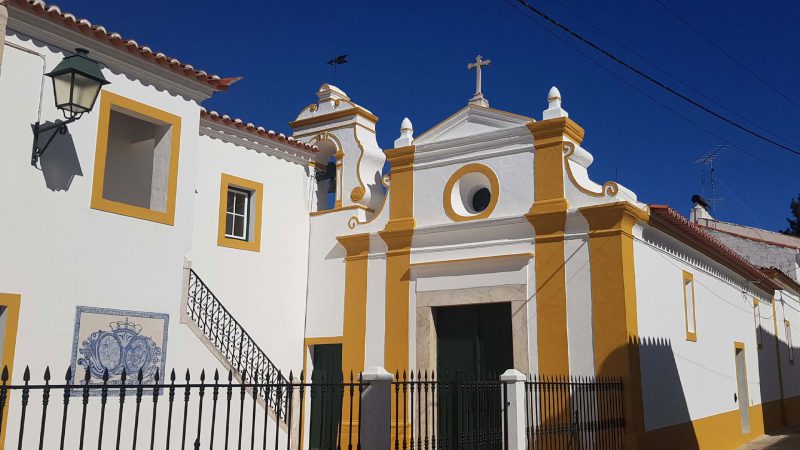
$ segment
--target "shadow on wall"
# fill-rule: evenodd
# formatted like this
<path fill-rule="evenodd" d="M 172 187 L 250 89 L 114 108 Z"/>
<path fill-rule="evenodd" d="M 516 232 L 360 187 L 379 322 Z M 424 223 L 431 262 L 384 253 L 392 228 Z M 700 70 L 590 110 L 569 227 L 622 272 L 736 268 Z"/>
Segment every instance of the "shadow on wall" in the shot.
<path fill-rule="evenodd" d="M 766 328 L 762 322 L 762 334 L 761 338 L 762 346 L 758 351 L 758 365 L 764 430 L 764 434 L 780 434 L 781 430 L 790 424 L 796 424 L 800 418 L 800 413 L 794 405 L 794 401 L 788 398 L 788 394 L 783 390 L 784 380 L 793 375 L 783 372 L 785 366 L 789 366 L 789 354 L 790 350 L 787 344 L 781 340 Z M 771 317 L 767 319 L 762 317 L 762 321 L 772 322 Z M 784 326 L 781 320 L 776 326 Z M 771 324 L 767 324 L 768 328 L 772 328 Z M 782 397 L 788 400 L 782 401 Z"/>
<path fill-rule="evenodd" d="M 639 417 L 638 422 L 644 424 L 642 431 L 650 424 L 658 428 L 642 435 L 640 448 L 651 450 L 696 450 L 700 448 L 691 420 L 681 380 L 670 341 L 664 338 L 634 337 L 628 341 L 627 346 L 623 346 L 610 355 L 598 372 L 598 376 L 619 376 L 613 368 L 620 359 L 625 358 L 635 367 L 637 359 L 641 370 L 643 411 L 646 417 Z M 632 386 L 626 381 L 626 397 L 630 399 Z"/>
<path fill-rule="evenodd" d="M 46 187 L 52 191 L 67 191 L 70 187 L 75 176 L 83 176 L 73 139 L 68 129 L 65 133 L 55 135 L 52 141 L 44 154 L 40 157 L 39 164 L 45 180 Z M 44 145 L 50 137 L 52 132 L 45 132 L 39 138 L 40 145 Z M 43 127 L 50 126 L 54 122 L 47 122 L 40 125 Z"/>

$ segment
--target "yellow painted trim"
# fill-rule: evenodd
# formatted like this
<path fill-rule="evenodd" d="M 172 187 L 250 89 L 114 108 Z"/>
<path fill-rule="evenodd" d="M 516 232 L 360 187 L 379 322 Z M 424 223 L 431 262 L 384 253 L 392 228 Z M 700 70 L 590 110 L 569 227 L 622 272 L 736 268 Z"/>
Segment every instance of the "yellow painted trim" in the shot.
<path fill-rule="evenodd" d="M 495 260 L 525 258 L 529 259 L 534 257 L 534 252 L 528 252 L 526 253 L 509 254 L 501 255 L 496 255 L 458 259 L 434 261 L 410 264 L 411 269 L 412 268 L 441 265 L 443 264 L 460 263 L 483 262 Z"/>
<path fill-rule="evenodd" d="M 0 293 L 0 305 L 7 307 L 7 314 L 2 359 L 0 362 L 0 372 L 4 366 L 8 368 L 9 378 L 9 384 L 12 383 L 14 360 L 19 321 L 19 314 L 21 302 L 21 296 L 17 294 Z M 6 430 L 9 406 L 11 402 L 7 401 L 2 413 L 3 420 L 0 432 L 0 449 L 4 448 Z"/>
<path fill-rule="evenodd" d="M 749 415 L 751 419 L 751 433 L 741 433 L 740 417 L 738 408 L 733 410 L 662 428 L 648 431 L 644 434 L 639 448 L 650 450 L 703 449 L 717 449 L 721 450 L 734 449 L 746 443 L 763 435 L 767 425 L 764 421 L 765 412 L 775 407 L 774 402 L 766 402 L 768 403 L 749 406 Z M 766 430 L 770 432 L 775 430 Z"/>
<path fill-rule="evenodd" d="M 370 237 L 369 233 L 336 237 L 338 241 L 346 249 L 345 266 L 345 279 L 343 329 L 342 370 L 346 377 L 351 371 L 356 374 L 363 371 L 365 355 L 366 327 L 367 278 Z"/>
<path fill-rule="evenodd" d="M 311 212 L 308 214 L 312 217 L 343 211 L 359 209 L 366 211 L 371 213 L 375 211 L 363 205 L 357 204 L 351 204 L 353 205 L 341 206 L 324 210 Z"/>
<path fill-rule="evenodd" d="M 492 169 L 485 165 L 476 163 L 472 163 L 463 166 L 456 170 L 450 177 L 446 183 L 443 193 L 443 206 L 448 217 L 452 220 L 458 222 L 488 218 L 494 210 L 498 202 L 500 194 L 499 183 L 497 176 Z M 470 215 L 462 215 L 458 213 L 453 209 L 452 202 L 453 190 L 456 184 L 461 178 L 470 173 L 479 173 L 485 176 L 489 180 L 491 191 L 491 196 L 489 204 L 484 210 L 478 213 Z"/>
<path fill-rule="evenodd" d="M 354 116 L 361 117 L 374 124 L 378 122 L 379 118 L 370 112 L 360 107 L 356 107 L 345 109 L 340 111 L 336 111 L 304 119 L 301 119 L 289 122 L 289 126 L 293 129 L 301 128 L 331 121 L 336 119 Z"/>
<path fill-rule="evenodd" d="M 697 298 L 695 294 L 695 282 L 694 284 L 693 274 L 686 271 L 682 271 L 682 289 L 684 300 L 683 305 L 684 303 L 685 327 L 685 332 L 686 340 L 689 341 L 696 342 L 697 340 L 696 304 Z M 688 300 L 686 296 L 686 290 L 685 285 L 690 281 L 692 288 L 692 314 L 695 331 L 691 332 L 689 331 L 688 308 Z"/>
<path fill-rule="evenodd" d="M 351 216 L 348 222 L 348 226 L 351 230 L 356 228 L 356 226 L 361 225 L 365 225 L 370 223 L 377 219 L 381 214 L 385 208 L 388 203 L 390 192 L 390 186 L 387 181 L 389 177 L 389 173 L 380 178 L 382 183 L 386 189 L 384 196 L 383 201 L 379 209 L 373 213 L 372 217 L 365 221 L 361 222 L 357 216 Z"/>
<path fill-rule="evenodd" d="M 580 208 L 580 213 L 585 217 L 589 227 L 589 251 L 592 300 L 592 316 L 594 336 L 595 375 L 603 377 L 621 377 L 626 386 L 623 395 L 623 409 L 626 421 L 625 436 L 625 448 L 649 448 L 636 445 L 644 431 L 642 389 L 640 361 L 638 343 L 638 326 L 633 229 L 637 222 L 647 220 L 647 214 L 626 201 Z"/>
<path fill-rule="evenodd" d="M 259 252 L 260 250 L 262 230 L 262 212 L 264 189 L 261 183 L 227 174 L 223 173 L 221 175 L 219 205 L 217 246 Z M 228 190 L 230 186 L 241 188 L 251 192 L 250 202 L 251 210 L 252 230 L 248 241 L 225 237 L 226 219 L 227 197 Z"/>
<path fill-rule="evenodd" d="M 177 179 L 181 137 L 181 118 L 177 116 L 111 92 L 103 91 L 100 100 L 98 129 L 91 201 L 91 208 L 173 226 L 176 206 Z M 112 109 L 132 112 L 155 120 L 171 126 L 172 138 L 170 153 L 166 210 L 162 212 L 114 201 L 104 198 L 103 194 L 110 119 Z"/>
<path fill-rule="evenodd" d="M 564 142 L 563 149 L 564 147 L 564 167 L 571 184 L 581 192 L 590 196 L 598 198 L 608 196 L 616 196 L 619 191 L 619 184 L 613 181 L 608 181 L 602 185 L 600 192 L 595 192 L 585 188 L 577 181 L 571 169 L 571 165 L 569 163 L 569 157 L 575 152 L 575 144 L 568 142 Z"/>
<path fill-rule="evenodd" d="M 385 314 L 385 349 L 384 366 L 390 373 L 407 371 L 409 367 L 409 345 L 410 257 L 412 240 L 415 223 L 413 207 L 414 193 L 413 177 L 414 145 L 384 151 L 392 168 L 391 178 L 392 194 L 390 201 L 390 219 L 379 235 L 387 243 L 386 261 Z"/>

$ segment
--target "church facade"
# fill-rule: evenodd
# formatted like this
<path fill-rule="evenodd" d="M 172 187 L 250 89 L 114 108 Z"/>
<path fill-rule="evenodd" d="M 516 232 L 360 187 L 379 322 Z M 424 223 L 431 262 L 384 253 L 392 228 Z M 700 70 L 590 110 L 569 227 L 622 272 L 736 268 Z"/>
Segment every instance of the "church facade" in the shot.
<path fill-rule="evenodd" d="M 245 371 L 221 343 L 245 342 L 263 352 L 270 370 L 355 374 L 375 365 L 394 373 L 427 371 L 470 379 L 492 377 L 512 368 L 529 375 L 619 377 L 624 382 L 625 448 L 731 449 L 767 432 L 800 422 L 800 375 L 791 333 L 800 323 L 797 247 L 785 243 L 777 267 L 764 267 L 666 205 L 647 204 L 617 181 L 596 182 L 588 174 L 595 155 L 584 145 L 585 129 L 570 117 L 555 86 L 542 99 L 543 111 L 508 112 L 492 108 L 481 92 L 480 73 L 489 63 L 480 57 L 470 66 L 479 76 L 474 97 L 425 133 L 416 133 L 409 118 L 402 122 L 393 149 L 381 149 L 376 138 L 378 117 L 334 85 L 323 84 L 290 124 L 290 137 L 202 107 L 203 100 L 228 89 L 237 79 L 211 75 L 37 0 L 10 0 L 0 71 L 0 181 L 0 254 L 0 301 L 3 338 L 2 363 L 17 383 L 25 366 L 38 375 L 48 367 L 86 368 L 95 383 L 107 369 L 117 378 L 126 368 L 112 355 L 131 352 L 141 356 L 132 365 L 150 376 L 177 368 Z M 76 47 L 87 48 L 108 81 L 92 109 L 58 135 L 36 164 L 31 165 L 32 124 L 54 122 L 59 116 L 45 75 Z M 5 411 L 3 425 L 12 428 L 19 417 Z M 236 327 L 214 328 L 222 319 Z"/>

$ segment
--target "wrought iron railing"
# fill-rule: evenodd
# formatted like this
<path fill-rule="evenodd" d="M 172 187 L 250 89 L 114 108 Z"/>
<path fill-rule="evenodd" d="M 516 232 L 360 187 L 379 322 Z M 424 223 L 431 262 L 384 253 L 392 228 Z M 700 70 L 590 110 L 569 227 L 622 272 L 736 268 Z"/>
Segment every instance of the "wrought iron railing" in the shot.
<path fill-rule="evenodd" d="M 507 418 L 508 386 L 497 378 L 482 380 L 465 380 L 455 377 L 436 378 L 435 372 L 420 372 L 416 374 L 412 371 L 409 375 L 396 373 L 393 384 L 393 424 L 396 431 L 392 439 L 394 450 L 430 450 L 463 449 L 508 450 L 508 423 Z"/>
<path fill-rule="evenodd" d="M 625 424 L 623 410 L 623 382 L 617 378 L 574 377 L 531 377 L 525 384 L 526 433 L 529 449 L 553 449 L 558 448 L 615 450 L 623 448 L 623 437 Z"/>
<path fill-rule="evenodd" d="M 30 371 L 26 366 L 21 383 L 9 384 L 9 373 L 5 367 L 0 378 L 0 428 L 5 430 L 5 449 L 100 449 L 104 448 L 195 449 L 262 448 L 296 450 L 303 448 L 333 450 L 361 448 L 360 415 L 360 399 L 367 385 L 358 376 L 345 381 L 340 377 L 330 381 L 306 383 L 302 372 L 299 380 L 283 381 L 237 383 L 231 371 L 221 374 L 216 370 L 208 379 L 205 372 L 192 376 L 188 370 L 180 380 L 173 369 L 165 381 L 156 371 L 154 382 L 146 383 L 141 371 L 112 379 L 105 373 L 99 383 L 88 371 L 76 374 L 74 383 L 72 370 L 68 368 L 63 385 L 53 380 L 48 367 L 40 381 L 32 381 Z M 259 396 L 270 391 L 285 399 L 285 410 L 275 411 L 285 422 L 269 420 L 272 415 L 259 406 Z M 310 429 L 310 442 L 303 443 L 303 428 Z"/>
<path fill-rule="evenodd" d="M 255 382 L 270 384 L 284 384 L 289 382 L 245 329 L 225 307 L 196 273 L 190 269 L 187 305 L 187 316 L 200 330 L 227 361 L 243 382 Z M 265 404 L 275 412 L 282 421 L 287 419 L 286 414 L 288 398 L 283 390 L 262 390 L 257 393 Z"/>

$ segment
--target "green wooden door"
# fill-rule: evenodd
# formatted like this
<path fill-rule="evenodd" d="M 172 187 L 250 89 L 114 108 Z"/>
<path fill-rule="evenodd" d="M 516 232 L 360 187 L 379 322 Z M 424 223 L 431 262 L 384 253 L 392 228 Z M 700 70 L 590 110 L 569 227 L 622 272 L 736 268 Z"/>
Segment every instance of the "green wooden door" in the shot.
<path fill-rule="evenodd" d="M 312 384 L 311 391 L 310 426 L 309 435 L 309 448 L 313 450 L 320 449 L 330 449 L 336 447 L 337 439 L 342 408 L 342 400 L 341 387 L 336 384 L 342 383 L 342 352 L 340 344 L 327 344 L 313 346 L 313 371 L 311 377 Z"/>
<path fill-rule="evenodd" d="M 446 382 L 447 388 L 438 390 L 438 434 L 455 449 L 461 448 L 464 442 L 472 442 L 497 434 L 501 410 L 499 385 L 476 384 L 469 381 L 496 381 L 505 370 L 513 367 L 513 353 L 511 327 L 511 311 L 509 302 L 469 306 L 444 307 L 436 309 L 437 357 L 437 368 L 438 380 Z M 488 449 L 502 448 L 499 442 L 486 440 L 481 448 Z"/>
<path fill-rule="evenodd" d="M 511 329 L 511 311 L 509 303 L 494 303 L 490 304 L 436 308 L 437 355 L 437 372 L 440 380 L 454 380 L 457 373 L 460 380 L 495 379 L 507 369 L 513 368 L 513 349 Z"/>

